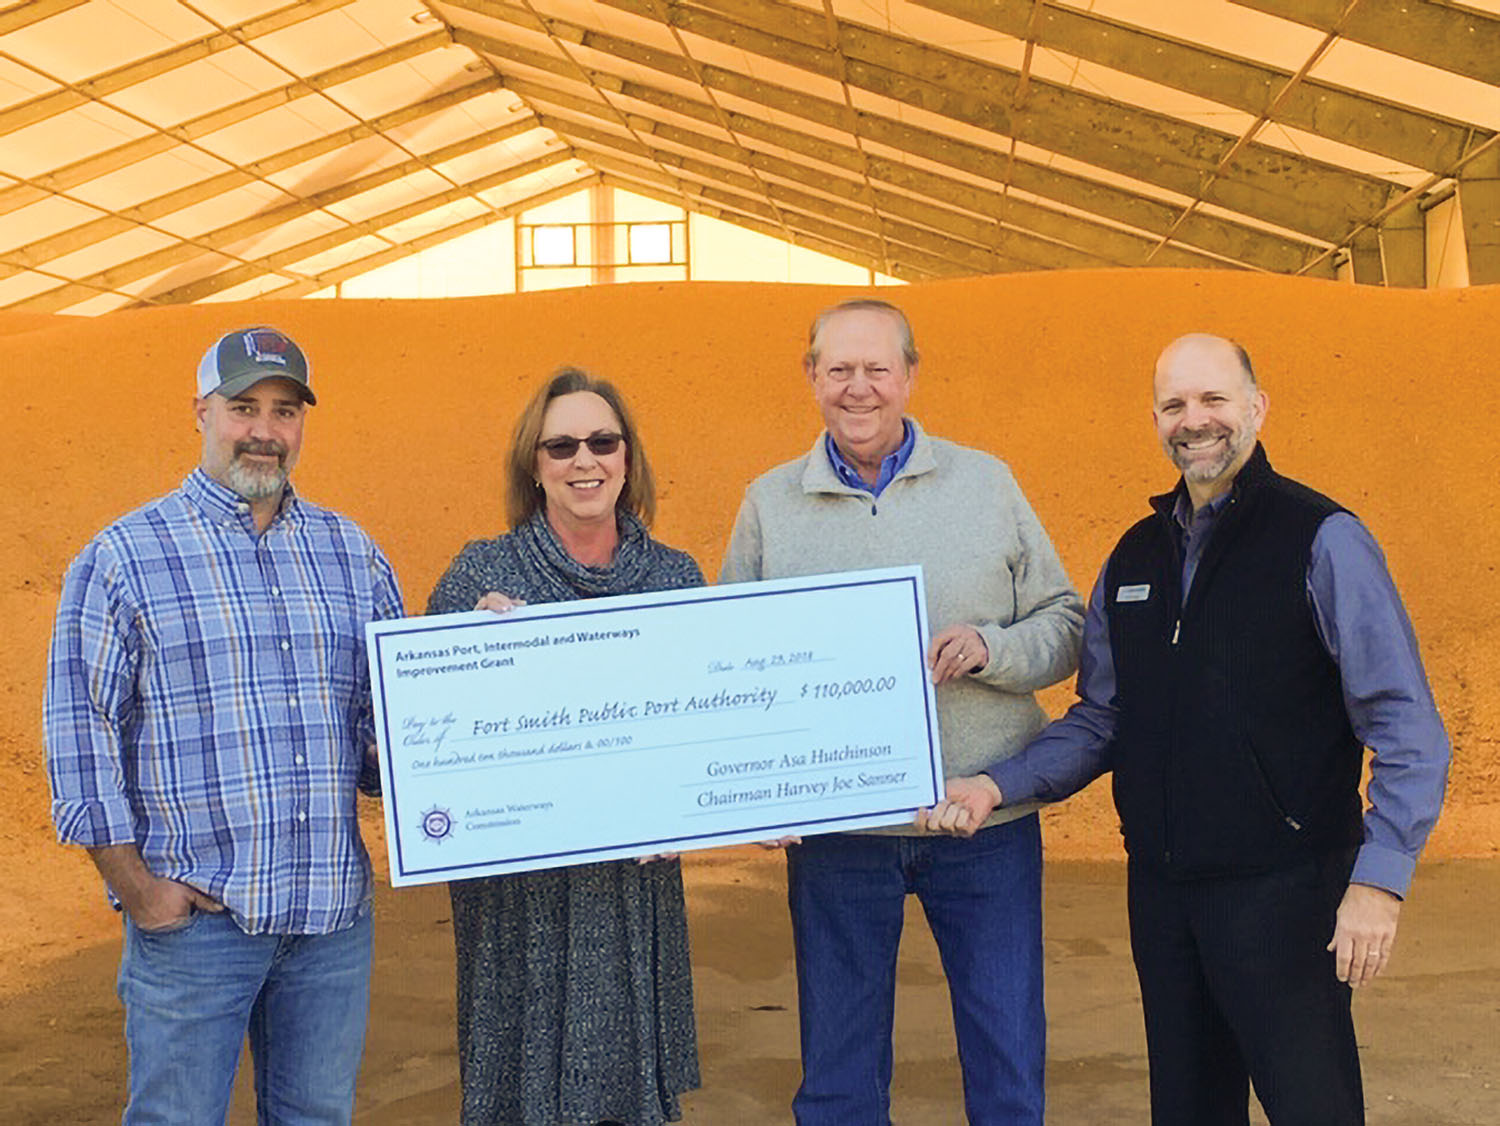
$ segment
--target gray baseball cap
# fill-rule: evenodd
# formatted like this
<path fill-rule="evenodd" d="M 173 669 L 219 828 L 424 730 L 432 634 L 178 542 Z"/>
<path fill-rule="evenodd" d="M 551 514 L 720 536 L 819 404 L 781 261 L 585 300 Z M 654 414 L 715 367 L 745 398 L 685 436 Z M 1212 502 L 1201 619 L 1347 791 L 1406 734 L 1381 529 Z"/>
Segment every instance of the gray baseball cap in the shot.
<path fill-rule="evenodd" d="M 304 353 L 288 336 L 271 326 L 253 326 L 226 333 L 204 355 L 197 370 L 197 389 L 199 398 L 215 393 L 228 397 L 236 396 L 265 378 L 284 378 L 294 383 L 302 399 L 310 405 L 317 402 L 310 386 L 310 368 Z"/>

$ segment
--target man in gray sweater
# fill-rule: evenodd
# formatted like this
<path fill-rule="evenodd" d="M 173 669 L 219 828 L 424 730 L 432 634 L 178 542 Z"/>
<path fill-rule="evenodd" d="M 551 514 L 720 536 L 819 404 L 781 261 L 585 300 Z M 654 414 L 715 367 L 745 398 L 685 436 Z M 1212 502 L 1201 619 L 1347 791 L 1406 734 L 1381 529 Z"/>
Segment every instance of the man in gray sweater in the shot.
<path fill-rule="evenodd" d="M 887 302 L 863 299 L 835 305 L 813 321 L 804 366 L 826 427 L 808 454 L 774 468 L 750 485 L 737 518 L 719 581 L 736 582 L 911 564 L 923 565 L 932 637 L 928 651 L 947 776 L 967 775 L 1024 746 L 1047 722 L 1032 694 L 1074 672 L 1084 609 L 1049 540 L 1005 463 L 987 454 L 929 436 L 905 412 L 918 369 L 918 352 L 905 314 Z M 1040 832 L 1034 805 L 997 810 L 968 840 L 927 835 L 914 828 L 813 837 L 788 847 L 789 896 L 797 960 L 803 1080 L 792 1106 L 800 1126 L 888 1123 L 896 960 L 907 893 L 921 901 L 949 978 L 968 1120 L 973 1124 L 1041 1124 L 1045 1043 L 1042 983 Z"/>

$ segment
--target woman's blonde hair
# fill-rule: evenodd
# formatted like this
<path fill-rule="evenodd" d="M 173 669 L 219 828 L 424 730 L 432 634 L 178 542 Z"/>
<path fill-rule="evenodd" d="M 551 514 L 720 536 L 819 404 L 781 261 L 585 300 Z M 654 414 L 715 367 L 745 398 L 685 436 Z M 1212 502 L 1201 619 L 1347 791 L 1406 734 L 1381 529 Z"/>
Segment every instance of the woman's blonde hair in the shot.
<path fill-rule="evenodd" d="M 536 478 L 535 468 L 544 417 L 548 406 L 554 399 L 577 392 L 591 392 L 603 398 L 617 416 L 626 448 L 626 469 L 624 485 L 616 502 L 616 510 L 631 512 L 649 527 L 655 515 L 655 494 L 654 479 L 639 433 L 620 393 L 610 382 L 596 378 L 586 371 L 573 367 L 564 367 L 555 372 L 526 405 L 515 424 L 506 464 L 505 499 L 506 515 L 509 527 L 516 528 L 545 506 L 545 497 Z"/>

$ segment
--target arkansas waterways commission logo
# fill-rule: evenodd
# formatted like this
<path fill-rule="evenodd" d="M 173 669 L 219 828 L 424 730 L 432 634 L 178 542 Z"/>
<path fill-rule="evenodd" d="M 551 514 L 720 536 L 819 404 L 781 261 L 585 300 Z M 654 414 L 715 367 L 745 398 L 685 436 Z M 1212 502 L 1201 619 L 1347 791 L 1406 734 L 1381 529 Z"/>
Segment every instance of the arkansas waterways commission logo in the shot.
<path fill-rule="evenodd" d="M 424 836 L 433 841 L 440 843 L 446 838 L 452 835 L 454 830 L 454 825 L 450 811 L 439 807 L 433 807 L 423 813 L 420 826 Z"/>

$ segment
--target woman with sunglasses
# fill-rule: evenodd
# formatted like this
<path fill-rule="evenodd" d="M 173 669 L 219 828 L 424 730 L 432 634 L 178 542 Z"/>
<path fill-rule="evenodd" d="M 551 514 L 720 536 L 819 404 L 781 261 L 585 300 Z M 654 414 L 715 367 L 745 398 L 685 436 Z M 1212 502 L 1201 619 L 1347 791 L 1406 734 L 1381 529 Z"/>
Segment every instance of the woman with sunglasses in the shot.
<path fill-rule="evenodd" d="M 457 958 L 457 1018 L 464 1126 L 618 1123 L 647 1126 L 680 1119 L 678 1095 L 699 1085 L 689 954 L 680 865 L 674 857 L 604 862 L 450 883 Z M 531 399 L 516 424 L 506 463 L 507 534 L 467 544 L 438 582 L 427 605 L 428 614 L 485 609 L 503 612 L 513 606 L 702 585 L 701 571 L 690 556 L 654 541 L 645 531 L 655 509 L 654 483 L 644 449 L 624 402 L 613 385 L 571 367 L 560 371 Z M 580 677 L 607 672 L 580 667 Z"/>

